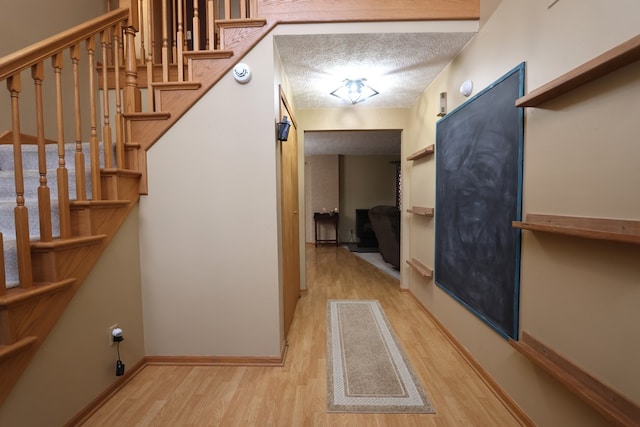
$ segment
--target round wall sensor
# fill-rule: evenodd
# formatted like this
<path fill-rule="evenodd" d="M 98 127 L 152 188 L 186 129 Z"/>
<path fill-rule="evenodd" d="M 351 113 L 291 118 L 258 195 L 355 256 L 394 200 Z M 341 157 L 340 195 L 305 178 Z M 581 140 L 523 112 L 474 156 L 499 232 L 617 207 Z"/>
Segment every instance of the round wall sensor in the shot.
<path fill-rule="evenodd" d="M 248 65 L 243 63 L 238 63 L 233 69 L 233 75 L 236 81 L 242 84 L 249 82 L 251 78 L 251 71 Z"/>
<path fill-rule="evenodd" d="M 473 82 L 470 80 L 464 81 L 460 88 L 460 92 L 463 96 L 467 97 L 472 93 L 473 87 Z"/>

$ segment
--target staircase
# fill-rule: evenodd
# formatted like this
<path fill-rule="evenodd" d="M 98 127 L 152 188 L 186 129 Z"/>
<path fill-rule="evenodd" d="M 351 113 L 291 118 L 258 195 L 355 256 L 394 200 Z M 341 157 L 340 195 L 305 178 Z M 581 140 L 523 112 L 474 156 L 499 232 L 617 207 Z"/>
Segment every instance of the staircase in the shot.
<path fill-rule="evenodd" d="M 132 15 L 130 10 L 121 7 L 102 18 L 64 33 L 79 34 L 73 38 L 66 34 L 67 48 L 75 60 L 80 43 L 93 38 L 102 40 L 103 63 L 94 62 L 93 55 L 101 50 L 87 41 L 90 73 L 97 73 L 103 93 L 110 90 L 124 96 L 121 104 L 116 96 L 115 116 L 98 125 L 96 110 L 89 112 L 91 133 L 89 143 L 67 142 L 49 140 L 44 137 L 44 127 L 38 118 L 37 135 L 23 134 L 15 117 L 25 109 L 18 106 L 21 72 L 31 69 L 37 92 L 43 80 L 38 73 L 46 59 L 58 71 L 60 41 L 53 41 L 51 52 L 34 61 L 32 52 L 22 52 L 0 59 L 0 80 L 7 80 L 13 101 L 14 129 L 0 133 L 0 233 L 0 267 L 0 314 L 0 405 L 6 397 L 104 250 L 142 194 L 146 194 L 146 151 L 266 34 L 274 27 L 263 20 L 250 18 L 217 20 L 208 22 L 210 38 L 219 40 L 214 50 L 181 51 L 179 60 L 161 64 L 163 77 L 159 82 L 155 76 L 156 64 L 135 57 L 133 34 Z M 111 30 L 114 41 L 112 46 L 124 45 L 120 54 L 114 49 L 113 60 L 107 60 L 107 36 Z M 147 90 L 149 111 L 142 112 L 140 88 Z M 98 134 L 110 142 L 113 129 L 115 145 L 98 143 Z M 100 103 L 93 96 L 95 87 L 82 89 L 89 94 L 93 105 Z M 43 107 L 36 101 L 34 115 Z M 165 77 L 179 75 L 178 80 L 170 81 Z M 104 111 L 112 110 L 105 99 Z M 76 109 L 75 120 L 82 115 Z"/>

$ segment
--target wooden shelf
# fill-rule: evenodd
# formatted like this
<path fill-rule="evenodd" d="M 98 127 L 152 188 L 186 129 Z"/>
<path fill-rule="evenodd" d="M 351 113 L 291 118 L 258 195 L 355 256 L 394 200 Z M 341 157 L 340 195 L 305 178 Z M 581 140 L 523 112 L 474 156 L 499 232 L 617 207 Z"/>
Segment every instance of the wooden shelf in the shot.
<path fill-rule="evenodd" d="M 508 341 L 512 346 L 532 362 L 566 387 L 572 392 L 616 425 L 623 426 L 638 426 L 640 418 L 640 408 L 636 404 L 598 380 L 524 331 L 520 341 Z"/>
<path fill-rule="evenodd" d="M 433 154 L 435 150 L 435 146 L 436 145 L 432 144 L 414 153 L 407 157 L 407 160 L 410 161 L 416 160 L 432 154 Z"/>
<path fill-rule="evenodd" d="M 578 87 L 615 71 L 640 59 L 640 34 L 595 58 L 564 74 L 544 85 L 532 91 L 528 94 L 516 100 L 516 107 L 536 107 L 547 101 L 564 94 Z"/>
<path fill-rule="evenodd" d="M 592 218 L 550 215 L 534 214 L 527 214 L 526 221 L 522 222 L 517 221 L 513 221 L 512 227 L 529 230 L 561 234 L 585 238 L 622 242 L 636 244 L 640 244 L 640 221 L 632 220 L 623 220 L 599 218 Z"/>
<path fill-rule="evenodd" d="M 422 216 L 433 217 L 434 215 L 434 208 L 414 206 L 406 210 L 406 212 Z"/>
<path fill-rule="evenodd" d="M 422 277 L 427 278 L 432 278 L 433 274 L 433 270 L 428 267 L 424 265 L 416 259 L 412 257 L 411 260 L 406 261 L 408 265 L 409 265 L 417 271 Z"/>

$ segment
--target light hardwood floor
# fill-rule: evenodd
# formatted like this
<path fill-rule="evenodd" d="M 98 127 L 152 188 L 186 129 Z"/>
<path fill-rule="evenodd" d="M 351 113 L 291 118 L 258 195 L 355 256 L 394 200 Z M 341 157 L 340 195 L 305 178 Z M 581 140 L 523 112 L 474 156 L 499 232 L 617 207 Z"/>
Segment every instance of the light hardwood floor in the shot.
<path fill-rule="evenodd" d="M 83 426 L 368 426 L 517 426 L 521 425 L 446 339 L 409 293 L 399 291 L 399 282 L 342 248 L 330 247 L 307 247 L 306 257 L 308 293 L 303 294 L 298 304 L 290 331 L 288 355 L 284 367 L 231 367 L 147 366 L 88 420 Z M 326 307 L 328 299 L 375 299 L 379 301 L 435 408 L 437 414 L 327 414 L 326 408 Z"/>

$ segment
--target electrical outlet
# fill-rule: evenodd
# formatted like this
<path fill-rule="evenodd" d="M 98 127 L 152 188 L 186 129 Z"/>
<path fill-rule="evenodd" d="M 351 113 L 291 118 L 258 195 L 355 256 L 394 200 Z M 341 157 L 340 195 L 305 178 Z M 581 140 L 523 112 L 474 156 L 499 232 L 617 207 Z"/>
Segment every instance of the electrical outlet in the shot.
<path fill-rule="evenodd" d="M 114 344 L 112 332 L 113 330 L 114 329 L 118 327 L 118 324 L 116 323 L 108 328 L 108 332 L 109 346 L 111 346 Z"/>

